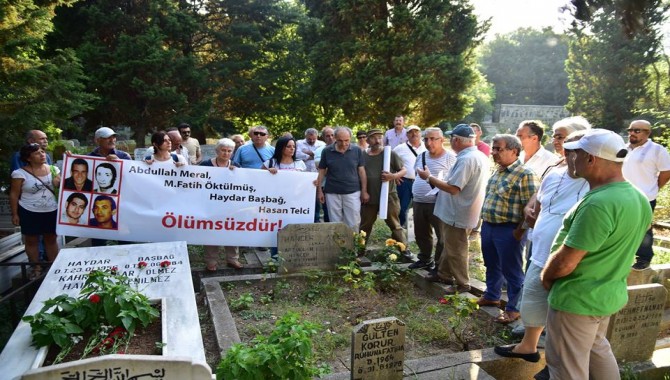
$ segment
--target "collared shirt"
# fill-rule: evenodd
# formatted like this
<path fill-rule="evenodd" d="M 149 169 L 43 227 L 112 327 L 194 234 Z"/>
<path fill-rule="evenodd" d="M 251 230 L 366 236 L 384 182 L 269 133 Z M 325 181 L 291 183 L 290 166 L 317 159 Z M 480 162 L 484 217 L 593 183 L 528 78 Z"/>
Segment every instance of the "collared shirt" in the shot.
<path fill-rule="evenodd" d="M 87 154 L 88 156 L 101 157 L 107 157 L 107 155 L 112 154 L 116 155 L 119 159 L 126 160 L 132 160 L 131 156 L 126 152 L 120 150 L 114 149 L 108 154 L 103 156 L 99 151 L 100 147 L 96 147 L 93 151 Z"/>
<path fill-rule="evenodd" d="M 460 193 L 453 195 L 444 191 L 439 191 L 433 214 L 445 223 L 458 228 L 469 229 L 475 228 L 479 221 L 481 209 L 485 196 L 485 190 L 490 171 L 490 161 L 477 147 L 473 146 L 462 150 L 457 154 L 455 163 L 446 180 L 448 184 L 460 188 Z"/>
<path fill-rule="evenodd" d="M 519 159 L 507 167 L 498 167 L 489 180 L 486 189 L 486 195 L 482 211 L 482 219 L 487 222 L 492 223 L 509 223 L 507 222 L 520 223 L 523 219 L 523 209 L 537 189 L 538 185 L 538 180 L 534 173 L 528 168 L 523 165 Z"/>
<path fill-rule="evenodd" d="M 297 141 L 296 148 L 296 158 L 303 161 L 307 169 L 306 171 L 313 172 L 317 171 L 315 160 L 316 155 L 310 156 L 302 151 L 306 149 L 314 153 L 319 148 L 325 146 L 325 142 L 318 140 L 315 141 L 314 145 L 311 145 L 304 139 Z"/>
<path fill-rule="evenodd" d="M 635 148 L 628 147 L 629 152 L 624 161 L 622 170 L 624 178 L 641 190 L 647 197 L 650 201 L 655 200 L 659 192 L 658 183 L 659 172 L 670 170 L 670 155 L 665 147 L 650 140 Z"/>
<path fill-rule="evenodd" d="M 551 152 L 547 151 L 544 147 L 540 147 L 540 148 L 528 161 L 524 162 L 525 158 L 525 151 L 522 150 L 519 156 L 519 160 L 527 167 L 531 169 L 538 178 L 540 178 L 550 166 L 555 165 L 561 158 L 557 155 Z"/>
<path fill-rule="evenodd" d="M 426 150 L 425 145 L 421 141 L 418 147 L 410 146 L 412 145 L 408 141 L 393 148 L 393 152 L 399 155 L 403 162 L 403 164 L 406 169 L 406 173 L 403 178 L 414 179 L 416 178 L 415 168 L 414 168 L 417 157 Z M 413 153 L 412 148 L 414 151 Z"/>
<path fill-rule="evenodd" d="M 384 139 L 384 146 L 391 146 L 392 149 L 400 144 L 405 142 L 408 140 L 406 134 L 406 130 L 404 127 L 400 133 L 395 131 L 395 127 L 385 132 Z"/>
<path fill-rule="evenodd" d="M 326 174 L 326 182 L 324 188 L 324 193 L 345 194 L 350 194 L 361 190 L 358 168 L 365 166 L 365 158 L 363 152 L 358 146 L 351 144 L 347 150 L 343 152 L 337 151 L 336 144 L 332 144 L 323 148 L 319 165 L 319 169 L 327 169 Z"/>

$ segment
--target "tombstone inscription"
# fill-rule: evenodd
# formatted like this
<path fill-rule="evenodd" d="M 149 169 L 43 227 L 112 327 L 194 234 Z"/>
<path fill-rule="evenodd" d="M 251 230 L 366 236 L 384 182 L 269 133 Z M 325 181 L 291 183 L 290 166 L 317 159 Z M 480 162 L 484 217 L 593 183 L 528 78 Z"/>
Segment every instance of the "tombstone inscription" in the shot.
<path fill-rule="evenodd" d="M 356 326 L 352 332 L 351 375 L 351 380 L 399 380 L 403 378 L 404 356 L 404 348 L 406 328 L 405 323 L 393 317 L 365 321 Z"/>
<path fill-rule="evenodd" d="M 278 232 L 278 249 L 281 256 L 279 274 L 311 269 L 328 270 L 335 270 L 341 253 L 341 247 L 353 249 L 353 231 L 343 223 L 312 223 L 308 224 L 290 224 Z"/>

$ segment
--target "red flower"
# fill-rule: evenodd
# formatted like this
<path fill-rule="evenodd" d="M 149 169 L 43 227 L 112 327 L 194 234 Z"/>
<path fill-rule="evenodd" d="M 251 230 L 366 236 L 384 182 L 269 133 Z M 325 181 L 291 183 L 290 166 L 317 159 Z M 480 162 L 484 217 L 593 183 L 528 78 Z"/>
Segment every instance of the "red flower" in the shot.
<path fill-rule="evenodd" d="M 144 268 L 148 265 L 147 262 L 143 261 L 139 261 L 141 262 L 138 262 L 137 266 L 139 269 L 143 269 Z"/>
<path fill-rule="evenodd" d="M 123 327 L 116 327 L 109 335 L 109 337 L 116 338 L 121 338 L 125 335 L 126 331 Z"/>
<path fill-rule="evenodd" d="M 99 295 L 95 294 L 94 294 L 89 297 L 90 302 L 96 304 L 100 302 L 101 298 Z"/>
<path fill-rule="evenodd" d="M 116 275 L 118 272 L 118 268 L 117 266 L 113 266 L 110 271 L 111 274 Z"/>
<path fill-rule="evenodd" d="M 449 300 L 445 298 L 441 298 L 439 301 L 440 304 L 449 304 Z"/>
<path fill-rule="evenodd" d="M 166 268 L 170 266 L 171 262 L 167 260 L 160 262 L 160 267 L 162 268 Z"/>

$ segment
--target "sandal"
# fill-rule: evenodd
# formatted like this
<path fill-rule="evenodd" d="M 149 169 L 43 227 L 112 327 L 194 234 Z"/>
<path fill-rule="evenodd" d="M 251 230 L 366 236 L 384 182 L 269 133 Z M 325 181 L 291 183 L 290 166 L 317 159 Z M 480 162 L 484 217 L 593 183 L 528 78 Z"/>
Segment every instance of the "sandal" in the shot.
<path fill-rule="evenodd" d="M 29 275 L 29 280 L 34 280 L 42 276 L 42 269 L 39 265 L 34 267 L 33 267 L 31 272 Z"/>
<path fill-rule="evenodd" d="M 494 318 L 494 322 L 502 324 L 508 324 L 517 320 L 521 317 L 519 312 L 510 311 L 506 311 L 501 314 L 498 317 Z"/>

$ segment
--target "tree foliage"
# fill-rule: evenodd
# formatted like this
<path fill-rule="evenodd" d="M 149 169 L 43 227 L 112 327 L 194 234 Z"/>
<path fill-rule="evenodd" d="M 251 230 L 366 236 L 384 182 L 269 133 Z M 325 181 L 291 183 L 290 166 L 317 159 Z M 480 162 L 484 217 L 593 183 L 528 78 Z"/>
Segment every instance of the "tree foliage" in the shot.
<path fill-rule="evenodd" d="M 618 131 L 624 127 L 626 122 L 632 117 L 636 102 L 649 97 L 648 87 L 651 79 L 646 68 L 658 60 L 658 53 L 660 46 L 660 35 L 655 28 L 662 24 L 664 17 L 664 10 L 661 6 L 661 0 L 657 0 L 657 7 L 649 8 L 640 16 L 644 18 L 644 24 L 648 26 L 645 33 L 638 33 L 632 36 L 627 36 L 614 11 L 614 6 L 604 6 L 602 10 L 593 14 L 591 23 L 578 25 L 570 29 L 573 37 L 570 47 L 567 69 L 569 77 L 570 99 L 567 107 L 571 112 L 585 115 L 594 125 Z"/>
<path fill-rule="evenodd" d="M 341 109 L 346 118 L 355 123 L 381 124 L 390 122 L 397 113 L 416 115 L 412 120 L 427 126 L 444 119 L 459 119 L 466 114 L 466 109 L 475 101 L 466 93 L 474 85 L 475 75 L 473 50 L 480 43 L 487 24 L 478 24 L 471 5 L 465 1 L 431 0 L 427 1 L 405 0 L 390 1 L 374 0 L 305 0 L 309 16 L 317 20 L 302 30 L 316 74 L 313 84 L 315 102 L 325 110 L 326 118 L 333 117 Z"/>
<path fill-rule="evenodd" d="M 541 31 L 530 28 L 521 28 L 513 32 L 505 35 L 497 35 L 495 39 L 484 46 L 481 59 L 482 69 L 488 80 L 495 87 L 496 103 L 509 104 L 565 105 L 568 99 L 567 76 L 564 65 L 568 55 L 568 42 L 566 36 L 557 34 L 547 27 Z"/>

